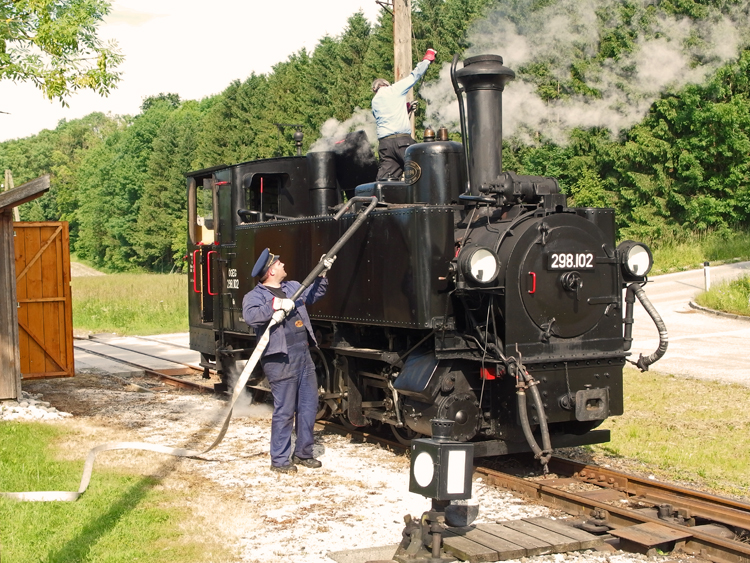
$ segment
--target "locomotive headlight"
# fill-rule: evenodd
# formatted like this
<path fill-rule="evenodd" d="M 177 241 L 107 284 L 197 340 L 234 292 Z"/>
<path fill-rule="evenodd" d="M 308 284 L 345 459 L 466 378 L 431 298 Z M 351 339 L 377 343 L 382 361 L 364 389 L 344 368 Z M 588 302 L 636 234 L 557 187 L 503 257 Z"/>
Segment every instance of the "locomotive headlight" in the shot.
<path fill-rule="evenodd" d="M 499 261 L 494 252 L 487 248 L 483 247 L 476 247 L 472 248 L 464 248 L 461 254 L 460 260 L 461 270 L 465 276 L 474 282 L 481 285 L 485 285 L 489 284 L 495 280 L 499 272 Z"/>
<path fill-rule="evenodd" d="M 621 243 L 618 247 L 618 253 L 620 257 L 622 267 L 623 275 L 626 281 L 637 281 L 643 279 L 648 274 L 652 267 L 653 263 L 653 258 L 650 249 L 644 244 L 629 240 Z"/>

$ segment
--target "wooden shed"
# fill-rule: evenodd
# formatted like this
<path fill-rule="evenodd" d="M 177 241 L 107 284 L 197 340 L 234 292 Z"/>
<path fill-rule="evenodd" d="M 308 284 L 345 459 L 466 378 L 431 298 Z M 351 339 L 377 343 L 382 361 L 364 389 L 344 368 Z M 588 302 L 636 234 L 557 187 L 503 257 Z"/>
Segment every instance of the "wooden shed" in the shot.
<path fill-rule="evenodd" d="M 21 378 L 70 376 L 74 374 L 74 363 L 72 343 L 72 311 L 70 295 L 70 268 L 67 223 L 33 223 L 13 222 L 12 210 L 19 205 L 37 198 L 50 188 L 50 179 L 47 175 L 0 194 L 0 399 L 21 399 Z"/>

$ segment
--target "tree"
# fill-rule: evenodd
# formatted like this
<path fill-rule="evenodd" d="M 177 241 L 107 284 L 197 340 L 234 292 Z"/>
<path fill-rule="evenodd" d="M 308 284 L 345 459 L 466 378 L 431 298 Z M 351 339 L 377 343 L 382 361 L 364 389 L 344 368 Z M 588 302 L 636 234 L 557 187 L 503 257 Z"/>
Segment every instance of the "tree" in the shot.
<path fill-rule="evenodd" d="M 175 263 L 180 269 L 183 263 L 182 258 L 187 252 L 187 196 L 185 173 L 192 169 L 202 116 L 199 102 L 189 101 L 170 113 L 152 143 L 152 149 L 148 164 L 148 174 L 140 201 L 140 212 L 137 218 L 137 228 L 132 239 L 136 256 L 133 262 L 152 271 L 170 271 Z"/>
<path fill-rule="evenodd" d="M 113 41 L 105 44 L 96 36 L 96 27 L 110 11 L 110 3 L 104 0 L 3 0 L 0 4 L 0 80 L 8 79 L 23 82 L 33 82 L 49 100 L 56 98 L 65 106 L 65 99 L 73 92 L 80 89 L 90 89 L 106 96 L 119 80 L 121 74 L 113 70 L 124 60 Z"/>

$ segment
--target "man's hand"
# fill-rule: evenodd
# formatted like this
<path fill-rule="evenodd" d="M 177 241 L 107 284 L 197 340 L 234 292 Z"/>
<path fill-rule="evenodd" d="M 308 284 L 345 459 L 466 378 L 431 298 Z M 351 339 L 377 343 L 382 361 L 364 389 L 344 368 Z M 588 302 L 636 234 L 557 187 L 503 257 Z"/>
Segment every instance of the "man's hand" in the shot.
<path fill-rule="evenodd" d="M 419 105 L 418 101 L 413 101 L 415 102 L 407 102 L 407 110 L 408 114 L 411 114 L 417 111 Z"/>
<path fill-rule="evenodd" d="M 326 254 L 322 255 L 320 260 L 324 265 L 324 270 L 318 275 L 321 277 L 326 277 L 327 272 L 332 266 L 337 257 L 333 256 L 326 259 Z"/>
<path fill-rule="evenodd" d="M 433 48 L 428 48 L 423 58 L 423 60 L 427 60 L 431 62 L 435 60 L 436 52 Z"/>
<path fill-rule="evenodd" d="M 274 311 L 282 310 L 287 314 L 295 308 L 295 304 L 293 300 L 289 299 L 285 299 L 274 297 L 272 304 Z"/>

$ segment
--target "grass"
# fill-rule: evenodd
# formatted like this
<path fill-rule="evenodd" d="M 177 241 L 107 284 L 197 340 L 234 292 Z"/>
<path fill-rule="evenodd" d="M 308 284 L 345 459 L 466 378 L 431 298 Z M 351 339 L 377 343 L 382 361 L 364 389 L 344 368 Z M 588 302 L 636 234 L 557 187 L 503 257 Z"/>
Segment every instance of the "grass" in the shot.
<path fill-rule="evenodd" d="M 662 478 L 703 483 L 720 493 L 750 496 L 750 410 L 741 407 L 750 403 L 750 388 L 734 384 L 686 379 L 628 369 L 625 373 L 625 415 L 608 419 L 601 427 L 611 429 L 612 439 L 610 443 L 594 446 L 593 449 L 611 455 L 639 460 L 663 472 Z"/>
<path fill-rule="evenodd" d="M 696 297 L 696 302 L 700 305 L 712 309 L 734 314 L 750 316 L 750 276 L 745 276 L 738 279 L 721 283 L 711 287 L 709 291 L 701 294 Z"/>
<path fill-rule="evenodd" d="M 740 260 L 750 260 L 750 232 L 737 231 L 727 236 L 711 233 L 698 235 L 694 234 L 689 234 L 679 238 L 669 237 L 656 241 L 649 241 L 654 257 L 654 266 L 651 274 L 657 274 L 699 268 L 703 267 L 703 263 L 707 261 L 713 263 Z"/>
<path fill-rule="evenodd" d="M 89 490 L 77 502 L 21 502 L 0 498 L 0 552 L 4 561 L 19 563 L 34 562 L 57 563 L 77 562 L 106 563 L 138 561 L 160 563 L 223 560 L 228 555 L 222 547 L 204 543 L 204 531 L 187 529 L 182 525 L 189 515 L 177 505 L 176 493 L 158 489 L 158 479 L 107 471 L 100 467 L 95 471 Z M 78 489 L 83 462 L 58 461 L 54 459 L 54 442 L 67 432 L 54 426 L 37 423 L 0 422 L 0 491 L 60 490 L 73 491 Z"/>
<path fill-rule="evenodd" d="M 76 277 L 71 281 L 73 304 L 73 324 L 76 329 L 94 332 L 113 332 L 124 335 L 159 334 L 188 331 L 187 276 L 183 274 L 110 274 L 105 276 Z"/>

